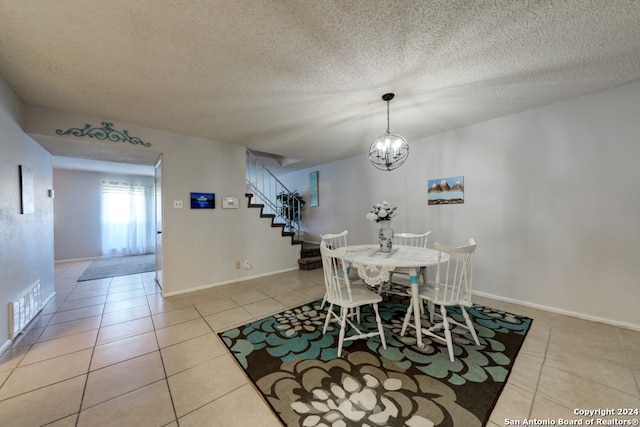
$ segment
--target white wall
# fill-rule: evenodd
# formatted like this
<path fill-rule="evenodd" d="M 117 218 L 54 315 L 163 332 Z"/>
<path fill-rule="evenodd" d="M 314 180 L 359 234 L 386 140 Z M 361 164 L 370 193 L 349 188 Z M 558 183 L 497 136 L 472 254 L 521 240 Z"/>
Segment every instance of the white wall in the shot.
<path fill-rule="evenodd" d="M 154 179 L 148 176 L 119 175 L 97 172 L 59 169 L 53 168 L 53 183 L 55 191 L 54 208 L 54 224 L 55 260 L 59 261 L 102 257 L 101 199 L 102 195 L 102 181 L 109 180 L 132 182 L 138 182 L 153 185 Z"/>
<path fill-rule="evenodd" d="M 0 354 L 8 339 L 8 303 L 26 293 L 36 280 L 40 280 L 43 299 L 52 296 L 54 291 L 53 219 L 53 201 L 48 196 L 48 189 L 52 188 L 52 160 L 50 154 L 22 131 L 23 105 L 13 91 L 0 78 L 0 281 Z M 35 213 L 21 214 L 20 182 L 19 165 L 24 165 L 33 171 Z"/>
<path fill-rule="evenodd" d="M 127 130 L 129 134 L 152 144 L 150 148 L 130 145 L 126 142 L 98 142 L 88 137 L 78 138 L 70 137 L 69 143 L 85 147 L 89 144 L 97 144 L 101 149 L 126 151 L 143 150 L 162 153 L 163 230 L 163 294 L 170 295 L 279 271 L 298 268 L 299 246 L 291 245 L 291 240 L 280 236 L 278 229 L 273 229 L 260 218 L 258 209 L 248 209 L 245 194 L 245 148 L 209 140 L 152 129 L 125 123 L 113 122 L 113 129 Z M 75 115 L 36 107 L 26 107 L 24 128 L 29 134 L 57 138 L 56 129 L 82 128 L 87 123 L 96 125 L 110 118 Z M 216 210 L 189 210 L 190 192 L 211 192 L 216 194 Z M 240 209 L 221 209 L 221 200 L 226 195 L 240 198 Z M 235 262 L 239 260 L 249 260 L 254 267 L 250 270 L 236 270 Z M 183 200 L 185 208 L 173 209 L 173 200 Z M 263 224 L 256 228 L 255 223 Z"/>
<path fill-rule="evenodd" d="M 304 207 L 303 220 L 305 229 L 315 234 L 349 230 L 350 243 L 369 243 L 375 241 L 377 226 L 364 218 L 373 203 L 386 199 L 398 205 L 399 219 L 391 225 L 397 231 L 416 232 L 432 230 L 431 241 L 460 246 L 471 236 L 478 242 L 474 288 L 479 292 L 589 318 L 640 328 L 640 265 L 640 189 L 640 142 L 640 122 L 639 118 L 640 82 L 479 124 L 418 141 L 410 141 L 410 157 L 405 165 L 393 172 L 378 171 L 370 165 L 366 154 L 367 142 L 363 140 L 363 155 L 280 177 L 286 185 L 301 192 L 308 201 L 308 173 L 319 170 L 320 207 Z M 465 201 L 463 205 L 428 206 L 427 201 L 427 180 L 458 175 L 465 177 Z"/>

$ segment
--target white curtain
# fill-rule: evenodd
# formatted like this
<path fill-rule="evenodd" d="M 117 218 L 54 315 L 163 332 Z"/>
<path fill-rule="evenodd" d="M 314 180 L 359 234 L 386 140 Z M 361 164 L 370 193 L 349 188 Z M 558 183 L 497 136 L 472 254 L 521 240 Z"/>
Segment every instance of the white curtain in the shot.
<path fill-rule="evenodd" d="M 129 182 L 102 181 L 102 252 L 105 256 L 146 254 L 155 252 L 154 194 L 153 185 Z"/>

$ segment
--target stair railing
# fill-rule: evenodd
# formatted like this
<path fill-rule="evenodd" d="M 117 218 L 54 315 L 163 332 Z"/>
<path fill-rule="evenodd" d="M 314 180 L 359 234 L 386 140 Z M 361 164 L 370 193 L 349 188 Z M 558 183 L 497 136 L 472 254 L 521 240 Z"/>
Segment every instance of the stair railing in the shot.
<path fill-rule="evenodd" d="M 264 166 L 256 156 L 247 149 L 246 152 L 246 177 L 247 191 L 253 195 L 257 202 L 264 205 L 263 213 L 275 215 L 275 222 L 285 224 L 285 231 L 294 233 L 295 238 L 299 240 L 300 234 L 300 229 L 301 211 L 302 205 L 296 197 L 291 197 L 292 192 L 274 175 Z M 286 204 L 282 202 L 286 200 Z"/>

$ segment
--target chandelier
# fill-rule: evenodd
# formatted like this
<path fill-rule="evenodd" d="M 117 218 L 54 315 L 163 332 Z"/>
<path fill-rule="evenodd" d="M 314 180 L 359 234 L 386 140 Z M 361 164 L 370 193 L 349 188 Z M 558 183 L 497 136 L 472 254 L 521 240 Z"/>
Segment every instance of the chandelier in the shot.
<path fill-rule="evenodd" d="M 387 128 L 385 133 L 374 141 L 370 146 L 369 155 L 370 160 L 375 167 L 381 170 L 391 171 L 402 165 L 407 159 L 409 151 L 409 147 L 405 138 L 398 134 L 389 132 L 389 101 L 394 98 L 394 93 L 387 93 L 382 96 L 382 100 L 387 101 Z"/>

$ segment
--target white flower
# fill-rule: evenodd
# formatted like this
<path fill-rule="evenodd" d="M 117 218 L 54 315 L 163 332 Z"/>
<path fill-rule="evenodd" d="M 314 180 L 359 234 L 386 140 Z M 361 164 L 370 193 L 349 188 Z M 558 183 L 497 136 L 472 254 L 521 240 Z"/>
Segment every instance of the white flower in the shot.
<path fill-rule="evenodd" d="M 393 206 L 387 201 L 383 201 L 382 203 L 378 203 L 374 205 L 372 209 L 366 216 L 368 220 L 377 222 L 391 220 L 395 219 L 397 207 Z"/>

